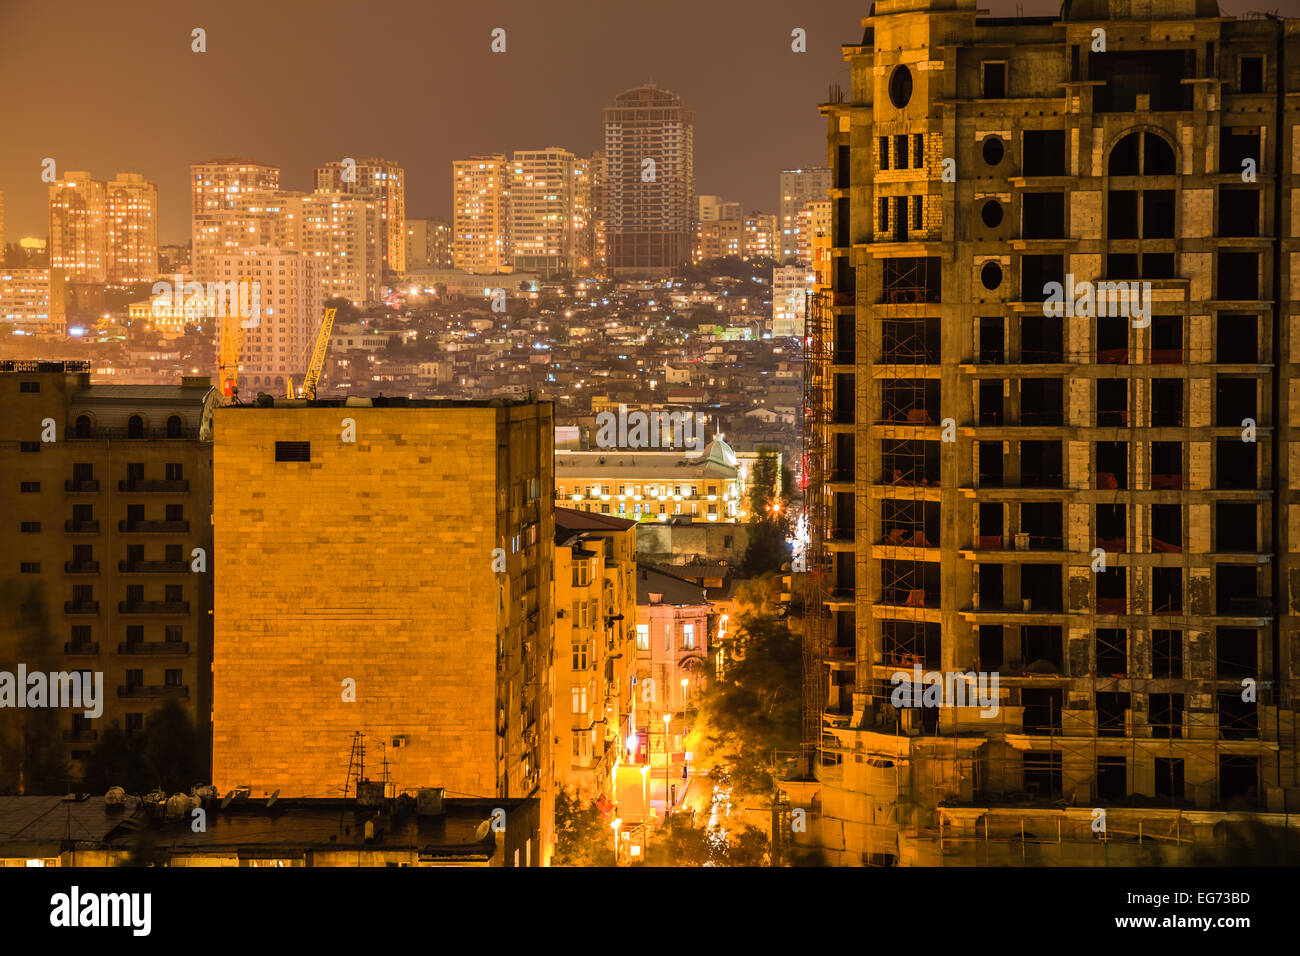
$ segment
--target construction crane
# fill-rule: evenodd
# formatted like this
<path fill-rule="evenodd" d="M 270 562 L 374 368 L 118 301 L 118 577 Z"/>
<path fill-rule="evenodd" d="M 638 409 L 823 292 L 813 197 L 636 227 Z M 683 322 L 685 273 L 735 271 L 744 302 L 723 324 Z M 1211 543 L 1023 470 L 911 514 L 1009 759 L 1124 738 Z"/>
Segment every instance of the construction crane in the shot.
<path fill-rule="evenodd" d="M 320 376 L 322 372 L 337 308 L 330 308 L 326 311 L 319 330 L 309 365 L 302 382 L 301 394 L 303 398 L 315 399 Z M 291 399 L 296 397 L 291 376 L 286 382 L 286 397 Z"/>
<path fill-rule="evenodd" d="M 238 315 L 239 296 L 237 294 L 229 298 L 225 317 L 216 317 L 220 327 L 219 342 L 219 381 L 222 394 L 233 403 L 238 403 L 238 373 L 244 336 L 242 317 Z M 239 289 L 251 289 L 251 279 L 245 277 L 240 280 Z"/>

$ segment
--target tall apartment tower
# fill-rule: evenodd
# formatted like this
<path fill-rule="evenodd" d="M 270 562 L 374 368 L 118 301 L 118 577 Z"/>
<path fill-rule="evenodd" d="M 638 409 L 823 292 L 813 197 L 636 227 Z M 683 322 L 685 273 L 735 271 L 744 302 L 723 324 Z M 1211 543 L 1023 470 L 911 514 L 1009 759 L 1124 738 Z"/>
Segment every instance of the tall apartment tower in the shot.
<path fill-rule="evenodd" d="M 106 183 L 93 179 L 89 172 L 71 171 L 62 179 L 49 185 L 50 238 L 49 243 L 50 267 L 63 269 L 69 282 L 103 285 L 108 280 L 107 213 Z"/>
<path fill-rule="evenodd" d="M 315 168 L 315 186 L 318 191 L 350 193 L 369 196 L 375 201 L 380 221 L 380 253 L 383 272 L 400 274 L 407 270 L 406 255 L 405 168 L 395 162 L 383 159 L 372 158 L 355 161 L 355 165 L 343 162 L 330 163 Z"/>
<path fill-rule="evenodd" d="M 214 598 L 214 783 L 223 790 L 248 785 L 255 796 L 338 795 L 361 779 L 384 783 L 388 796 L 426 786 L 478 797 L 539 797 L 542 827 L 531 851 L 549 860 L 553 798 L 551 718 L 554 520 L 551 493 L 552 407 L 548 404 L 458 403 L 375 399 L 347 404 L 297 401 L 275 407 L 229 406 L 217 410 L 214 455 L 214 546 L 224 557 Z M 354 424 L 356 442 L 339 440 L 344 420 Z"/>
<path fill-rule="evenodd" d="M 1150 12 L 1120 0 L 1071 0 L 1056 18 L 981 18 L 975 0 L 876 0 L 861 40 L 843 47 L 852 85 L 823 104 L 832 172 L 831 287 L 809 319 L 807 427 L 812 548 L 805 623 L 806 737 L 818 783 L 788 782 L 792 800 L 820 791 L 820 841 L 835 863 L 880 864 L 1183 862 L 1300 807 L 1296 760 L 1297 632 L 1300 628 L 1300 479 L 1290 416 L 1297 406 L 1296 228 L 1289 196 L 1300 162 L 1294 76 L 1283 67 L 1300 56 L 1296 21 L 1221 19 L 1214 0 L 1170 0 Z M 922 683 L 964 673 L 941 691 L 917 685 Z"/>
<path fill-rule="evenodd" d="M 453 262 L 455 268 L 472 273 L 493 274 L 511 271 L 509 225 L 510 173 L 505 154 L 490 154 L 453 162 Z"/>
<path fill-rule="evenodd" d="M 384 228 L 376 201 L 364 195 L 319 190 L 311 194 L 289 200 L 292 219 L 292 247 L 321 263 L 325 298 L 341 296 L 359 306 L 379 300 L 382 276 L 381 240 Z"/>
<path fill-rule="evenodd" d="M 608 170 L 604 149 L 595 150 L 589 160 L 589 167 L 591 182 L 591 273 L 598 275 L 607 275 L 608 263 L 608 200 L 607 196 Z"/>
<path fill-rule="evenodd" d="M 594 270 L 596 197 L 595 192 L 595 171 L 592 158 L 587 157 L 574 157 L 572 188 L 572 202 L 570 212 L 571 227 L 573 234 L 573 272 L 579 275 L 589 275 Z"/>
<path fill-rule="evenodd" d="M 212 465 L 212 414 L 220 396 L 206 378 L 185 378 L 177 385 L 129 386 L 91 383 L 88 363 L 3 361 L 0 370 L 0 511 L 8 517 L 0 526 L 0 548 L 5 556 L 0 585 L 22 602 L 3 606 L 0 669 L 12 673 L 19 662 L 30 672 L 85 671 L 103 674 L 103 712 L 96 718 L 77 708 L 58 711 L 59 739 L 75 769 L 113 724 L 129 735 L 142 729 L 151 714 L 173 700 L 185 709 L 206 741 L 211 711 Z M 26 632 L 43 637 L 13 660 L 12 636 Z M 207 556 L 196 564 L 195 548 Z"/>
<path fill-rule="evenodd" d="M 509 230 L 513 265 L 517 271 L 538 273 L 544 277 L 576 271 L 577 239 L 574 220 L 575 190 L 575 156 L 567 150 L 554 147 L 540 150 L 515 150 L 509 165 Z"/>
<path fill-rule="evenodd" d="M 255 390 L 265 390 L 276 396 L 285 395 L 286 377 L 300 380 L 308 365 L 323 316 L 326 271 L 323 259 L 304 251 L 268 246 L 257 246 L 215 256 L 212 276 L 213 282 L 238 283 L 245 280 L 256 284 L 261 309 L 255 325 L 250 325 L 244 331 L 240 369 L 240 384 Z M 239 317 L 240 322 L 252 320 Z"/>
<path fill-rule="evenodd" d="M 276 213 L 265 208 L 266 204 L 258 199 L 279 189 L 280 168 L 238 158 L 211 160 L 191 165 L 192 213 L 192 236 L 191 269 L 197 281 L 215 281 L 215 256 L 245 247 L 267 244 L 279 244 L 273 233 Z"/>
<path fill-rule="evenodd" d="M 158 276 L 158 205 L 157 186 L 136 173 L 119 173 L 116 178 L 107 183 L 107 270 L 109 283 L 122 286 L 151 281 Z"/>
<path fill-rule="evenodd" d="M 407 269 L 452 269 L 452 232 L 450 224 L 443 220 L 435 218 L 407 219 Z"/>
<path fill-rule="evenodd" d="M 693 154 L 694 114 L 676 94 L 651 84 L 621 92 L 604 111 L 604 133 L 607 179 L 604 191 L 607 225 L 608 267 L 611 274 L 665 274 L 690 261 L 697 213 Z"/>
<path fill-rule="evenodd" d="M 831 185 L 831 169 L 824 167 L 782 170 L 780 177 L 780 201 L 778 226 L 780 231 L 780 261 L 783 262 L 791 258 L 798 259 L 802 265 L 808 265 L 807 261 L 800 259 L 801 249 L 800 237 L 803 226 L 799 217 L 807 203 L 826 199 Z"/>

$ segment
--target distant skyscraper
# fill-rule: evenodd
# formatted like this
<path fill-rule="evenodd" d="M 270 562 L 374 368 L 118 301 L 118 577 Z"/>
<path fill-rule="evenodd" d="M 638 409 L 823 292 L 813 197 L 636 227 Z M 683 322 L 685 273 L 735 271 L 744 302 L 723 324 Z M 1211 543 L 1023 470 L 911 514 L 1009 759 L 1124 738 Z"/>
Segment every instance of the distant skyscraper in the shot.
<path fill-rule="evenodd" d="M 452 269 L 452 228 L 445 220 L 433 218 L 407 220 L 407 269 Z"/>
<path fill-rule="evenodd" d="M 777 250 L 777 219 L 776 215 L 752 212 L 744 220 L 745 239 L 744 244 L 744 254 L 746 258 L 776 258 Z"/>
<path fill-rule="evenodd" d="M 107 207 L 105 182 L 92 179 L 89 172 L 71 171 L 61 180 L 49 185 L 50 240 L 50 267 L 63 269 L 68 281 L 101 284 L 107 282 Z"/>
<path fill-rule="evenodd" d="M 455 268 L 474 273 L 492 274 L 510 271 L 509 212 L 509 173 L 505 154 L 490 154 L 453 162 L 453 260 Z"/>
<path fill-rule="evenodd" d="M 151 281 L 158 276 L 158 253 L 157 186 L 136 173 L 121 173 L 107 184 L 107 270 L 109 284 L 122 285 Z"/>
<path fill-rule="evenodd" d="M 404 186 L 405 170 L 400 164 L 384 159 L 371 158 L 355 161 L 355 168 L 340 161 L 315 167 L 315 189 L 336 192 L 366 194 L 376 201 L 381 225 L 380 252 L 384 272 L 403 273 L 406 269 L 406 239 Z"/>
<path fill-rule="evenodd" d="M 382 274 L 380 249 L 383 226 L 376 201 L 365 195 L 322 191 L 291 200 L 290 205 L 293 227 L 292 247 L 321 262 L 325 297 L 341 296 L 358 305 L 379 300 Z"/>
<path fill-rule="evenodd" d="M 573 198 L 570 216 L 572 224 L 574 248 L 574 273 L 586 275 L 594 270 L 596 177 L 592 158 L 575 157 L 573 169 Z"/>
<path fill-rule="evenodd" d="M 591 272 L 602 275 L 606 273 L 608 268 L 608 201 L 607 197 L 608 167 L 606 155 L 604 149 L 598 149 L 592 155 L 589 162 L 591 181 L 591 213 L 592 217 L 591 234 Z"/>
<path fill-rule="evenodd" d="M 0 190 L 0 254 L 2 254 L 5 246 L 4 239 L 4 195 L 3 190 Z"/>
<path fill-rule="evenodd" d="M 826 199 L 831 182 L 830 168 L 807 168 L 782 171 L 780 175 L 780 204 L 779 217 L 781 259 L 799 258 L 799 213 L 809 201 Z"/>
<path fill-rule="evenodd" d="M 778 266 L 773 269 L 773 311 L 772 338 L 799 337 L 804 336 L 807 308 L 807 293 L 814 289 L 815 275 L 807 268 L 800 266 Z"/>
<path fill-rule="evenodd" d="M 690 260 L 697 212 L 693 162 L 694 114 L 677 95 L 651 84 L 620 93 L 604 111 L 607 187 L 609 269 L 610 273 L 667 273 Z"/>
<path fill-rule="evenodd" d="M 515 150 L 510 165 L 509 232 L 512 252 L 511 260 L 516 270 L 550 276 L 560 272 L 576 273 L 574 222 L 574 192 L 575 158 L 568 150 L 553 147 L 539 150 Z"/>
<path fill-rule="evenodd" d="M 279 190 L 280 169 L 237 157 L 210 161 L 191 165 L 192 213 L 192 242 L 191 265 L 196 281 L 205 282 L 215 280 L 215 256 L 242 248 L 276 242 L 271 221 L 273 215 L 264 208 L 264 202 L 252 203 L 252 195 Z"/>
<path fill-rule="evenodd" d="M 13 325 L 16 329 L 32 334 L 63 335 L 66 331 L 64 278 L 61 270 L 44 268 L 2 268 L 0 272 L 0 323 Z"/>
<path fill-rule="evenodd" d="M 220 254 L 215 259 L 213 281 L 238 282 L 245 279 L 258 284 L 261 308 L 257 326 L 245 329 L 239 380 L 253 394 L 262 389 L 278 396 L 285 394 L 285 377 L 300 379 L 309 361 L 323 314 L 325 268 L 322 259 L 301 251 L 259 246 Z"/>

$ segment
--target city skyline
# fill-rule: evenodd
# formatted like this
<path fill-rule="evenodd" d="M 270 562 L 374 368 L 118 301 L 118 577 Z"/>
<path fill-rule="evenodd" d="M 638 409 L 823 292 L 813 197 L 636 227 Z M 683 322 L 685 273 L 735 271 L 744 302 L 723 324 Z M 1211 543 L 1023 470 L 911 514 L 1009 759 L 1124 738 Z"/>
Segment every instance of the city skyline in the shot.
<path fill-rule="evenodd" d="M 370 89 L 332 77 L 309 85 L 302 73 L 357 56 L 356 36 L 322 15 L 304 19 L 295 8 L 228 4 L 201 14 L 150 3 L 136 30 L 99 50 L 93 45 L 114 23 L 109 13 L 88 8 L 81 14 L 85 30 L 70 36 L 55 28 L 53 11 L 10 9 L 0 14 L 0 77 L 20 86 L 24 75 L 47 75 L 47 96 L 12 104 L 9 147 L 0 158 L 0 190 L 5 191 L 6 241 L 44 234 L 48 228 L 41 160 L 53 157 L 60 177 L 68 170 L 133 171 L 158 186 L 160 244 L 182 244 L 189 239 L 188 167 L 216 157 L 239 156 L 284 170 L 284 189 L 311 191 L 315 166 L 348 157 L 387 156 L 408 170 L 406 217 L 452 219 L 451 161 L 473 155 L 558 146 L 584 156 L 603 146 L 602 111 L 619 92 L 652 82 L 680 96 L 696 112 L 696 188 L 701 194 L 723 194 L 750 209 L 777 211 L 779 170 L 823 164 L 823 123 L 814 106 L 848 76 L 839 51 L 870 6 L 851 0 L 835 0 L 804 11 L 765 1 L 704 8 L 680 2 L 657 5 L 653 17 L 582 2 L 560 19 L 518 3 L 468 11 L 399 4 L 400 14 L 375 13 L 399 36 L 455 38 L 455 56 L 427 68 L 395 58 L 383 45 L 365 48 L 351 73 L 380 68 L 397 73 L 387 87 L 401 92 L 390 105 L 377 104 Z M 289 116 L 296 95 L 334 104 L 341 122 L 309 109 Z M 86 65 L 64 77 L 44 74 L 40 64 L 55 54 Z M 509 103 L 523 90 L 529 97 L 502 109 L 499 122 L 485 121 L 477 103 Z M 209 118 L 197 104 L 210 101 L 212 83 L 226 86 L 219 115 Z M 276 95 L 261 96 L 242 56 L 247 52 Z M 491 53 L 491 30 L 506 28 L 506 53 Z M 472 102 L 462 94 L 466 72 L 482 76 Z M 206 53 L 191 52 L 191 29 L 206 29 Z M 807 54 L 791 52 L 791 30 L 807 32 Z M 771 145 L 767 151 L 741 150 L 736 145 L 758 135 Z M 1051 0 L 1032 0 L 1024 13 L 1055 11 Z M 275 49 L 274 38 L 293 30 L 296 39 Z M 998 0 L 994 12 L 1014 13 L 1014 3 Z M 567 47 L 590 56 L 558 56 Z M 97 76 L 91 89 L 75 77 Z"/>

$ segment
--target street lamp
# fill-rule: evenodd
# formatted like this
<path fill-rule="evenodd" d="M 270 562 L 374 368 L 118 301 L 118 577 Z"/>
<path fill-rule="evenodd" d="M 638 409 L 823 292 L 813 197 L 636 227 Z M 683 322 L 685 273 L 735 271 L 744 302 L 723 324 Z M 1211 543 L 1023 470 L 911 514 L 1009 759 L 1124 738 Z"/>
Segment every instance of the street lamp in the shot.
<path fill-rule="evenodd" d="M 669 726 L 672 716 L 669 712 L 663 716 L 664 722 L 665 778 L 665 823 L 671 811 L 669 804 L 669 782 L 670 770 L 669 747 Z"/>

